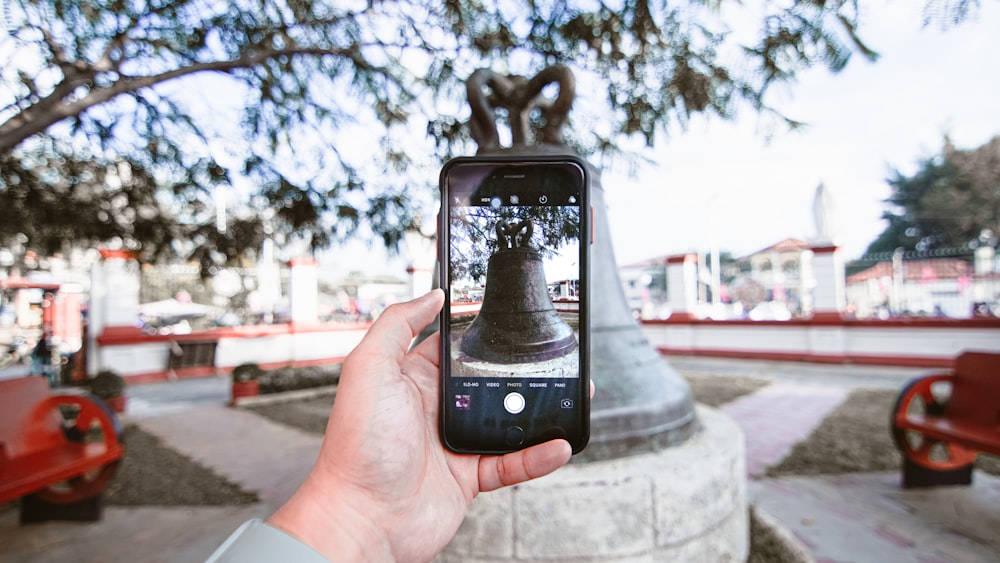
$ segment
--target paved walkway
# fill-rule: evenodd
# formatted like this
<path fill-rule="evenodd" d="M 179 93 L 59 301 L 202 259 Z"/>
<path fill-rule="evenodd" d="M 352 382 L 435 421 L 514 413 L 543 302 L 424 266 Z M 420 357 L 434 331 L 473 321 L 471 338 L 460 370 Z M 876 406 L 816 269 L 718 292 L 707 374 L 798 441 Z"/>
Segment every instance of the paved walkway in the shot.
<path fill-rule="evenodd" d="M 747 472 L 752 477 L 762 476 L 768 467 L 777 464 L 788 455 L 794 445 L 807 437 L 822 420 L 846 398 L 849 389 L 843 387 L 777 382 L 752 394 L 746 395 L 722 406 L 721 410 L 735 420 L 744 431 L 747 450 Z"/>
<path fill-rule="evenodd" d="M 882 473 L 808 477 L 789 477 L 751 481 L 749 485 L 751 503 L 774 517 L 795 536 L 818 563 L 851 562 L 935 563 L 1000 562 L 1000 478 L 978 472 L 971 487 L 945 487 L 915 490 L 901 489 L 899 473 Z"/>
<path fill-rule="evenodd" d="M 247 507 L 135 508 L 107 507 L 102 521 L 95 523 L 55 523 L 18 527 L 16 509 L 0 507 L 0 561 L 46 562 L 79 561 L 201 561 L 246 518 L 268 515 L 294 492 L 314 461 L 321 438 L 224 406 L 228 387 L 226 380 L 209 379 L 135 387 L 129 395 L 134 398 L 129 418 L 171 446 L 259 494 L 263 502 Z M 818 561 L 893 561 L 1000 561 L 1000 480 L 977 472 L 973 486 L 915 491 L 900 490 L 896 474 L 879 473 L 831 477 L 803 477 L 750 480 L 750 500 L 786 527 Z M 871 385 L 897 387 L 921 370 L 690 358 L 670 358 L 678 370 L 726 375 L 770 378 L 772 385 L 725 405 L 722 409 L 742 426 L 747 436 L 749 474 L 759 476 L 767 466 L 777 462 L 855 387 Z"/>

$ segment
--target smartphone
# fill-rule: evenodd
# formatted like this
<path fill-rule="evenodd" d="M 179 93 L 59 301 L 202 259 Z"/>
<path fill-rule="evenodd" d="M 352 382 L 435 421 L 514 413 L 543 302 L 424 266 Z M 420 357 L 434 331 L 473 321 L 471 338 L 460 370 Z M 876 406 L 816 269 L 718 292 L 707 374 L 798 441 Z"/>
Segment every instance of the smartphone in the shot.
<path fill-rule="evenodd" d="M 438 226 L 440 281 L 447 294 L 440 319 L 441 435 L 444 446 L 458 453 L 497 454 L 518 450 L 556 438 L 566 439 L 577 454 L 589 441 L 590 400 L 589 267 L 592 226 L 587 167 L 581 159 L 568 156 L 539 158 L 463 157 L 446 162 L 440 175 L 441 207 Z"/>

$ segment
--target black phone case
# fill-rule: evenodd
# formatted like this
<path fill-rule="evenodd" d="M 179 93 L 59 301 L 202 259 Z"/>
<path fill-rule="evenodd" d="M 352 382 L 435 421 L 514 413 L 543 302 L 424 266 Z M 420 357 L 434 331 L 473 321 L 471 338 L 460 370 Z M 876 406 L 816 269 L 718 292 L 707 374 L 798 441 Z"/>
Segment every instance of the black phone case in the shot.
<path fill-rule="evenodd" d="M 470 454 L 502 454 L 516 451 L 553 438 L 563 438 L 570 442 L 574 454 L 581 452 L 589 442 L 590 420 L 590 356 L 592 347 L 590 343 L 590 303 L 592 294 L 590 268 L 590 247 L 593 241 L 592 210 L 590 206 L 590 177 L 587 163 L 578 157 L 570 155 L 551 156 L 504 156 L 460 157 L 448 161 L 442 168 L 439 178 L 439 187 L 441 195 L 441 207 L 438 218 L 438 273 L 441 287 L 449 293 L 449 258 L 450 236 L 449 211 L 451 204 L 446 179 L 454 166 L 473 164 L 499 165 L 512 164 L 547 164 L 570 163 L 577 165 L 583 172 L 583 185 L 580 191 L 580 264 L 579 279 L 580 317 L 579 324 L 580 372 L 577 392 L 579 432 L 572 436 L 561 435 L 557 432 L 549 436 L 539 432 L 533 434 L 537 439 L 515 447 L 493 447 L 483 444 L 456 443 L 450 436 L 448 420 L 450 404 L 448 389 L 449 385 L 450 362 L 448 342 L 451 317 L 451 299 L 447 294 L 440 318 L 440 356 L 439 429 L 442 443 L 446 448 L 457 453 Z"/>

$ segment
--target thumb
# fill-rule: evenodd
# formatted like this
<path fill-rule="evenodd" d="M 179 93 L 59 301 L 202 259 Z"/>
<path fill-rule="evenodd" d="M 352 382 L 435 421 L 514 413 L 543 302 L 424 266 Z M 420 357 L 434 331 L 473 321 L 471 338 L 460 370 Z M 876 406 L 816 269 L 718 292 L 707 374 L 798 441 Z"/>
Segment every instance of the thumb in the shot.
<path fill-rule="evenodd" d="M 389 356 L 399 360 L 406 354 L 414 337 L 436 317 L 443 307 L 444 293 L 441 289 L 435 289 L 422 296 L 411 301 L 390 305 L 378 318 L 355 349 L 360 354 L 379 356 Z"/>

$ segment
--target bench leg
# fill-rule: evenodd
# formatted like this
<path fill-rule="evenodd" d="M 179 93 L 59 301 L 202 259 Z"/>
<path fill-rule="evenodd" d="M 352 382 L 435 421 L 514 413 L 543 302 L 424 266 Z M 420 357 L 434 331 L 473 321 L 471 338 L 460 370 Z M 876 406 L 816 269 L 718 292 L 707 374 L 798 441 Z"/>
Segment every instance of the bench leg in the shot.
<path fill-rule="evenodd" d="M 949 470 L 935 470 L 913 462 L 904 456 L 903 460 L 902 483 L 903 488 L 915 488 L 956 485 L 970 485 L 972 480 L 973 463 Z"/>
<path fill-rule="evenodd" d="M 93 522 L 101 520 L 103 504 L 102 499 L 103 493 L 98 494 L 73 503 L 61 504 L 53 503 L 42 500 L 35 495 L 27 495 L 20 498 L 20 525 L 46 522 L 54 520 L 65 521 Z"/>

